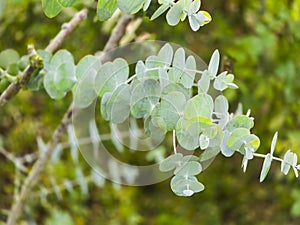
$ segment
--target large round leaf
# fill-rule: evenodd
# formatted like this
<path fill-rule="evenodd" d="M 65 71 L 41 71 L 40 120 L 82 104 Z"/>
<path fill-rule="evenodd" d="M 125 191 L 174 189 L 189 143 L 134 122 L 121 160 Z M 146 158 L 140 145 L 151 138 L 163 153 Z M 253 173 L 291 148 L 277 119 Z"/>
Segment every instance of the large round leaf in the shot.
<path fill-rule="evenodd" d="M 196 177 L 191 176 L 191 177 L 174 176 L 171 181 L 171 188 L 174 193 L 179 196 L 183 196 L 187 197 L 192 195 L 195 193 L 203 191 L 205 187 L 204 186 L 204 185 L 197 180 Z"/>
<path fill-rule="evenodd" d="M 184 118 L 187 120 L 189 120 L 195 117 L 203 117 L 210 118 L 212 117 L 213 109 L 213 100 L 211 96 L 207 94 L 203 93 L 200 93 L 189 100 L 186 105 L 184 112 Z"/>
<path fill-rule="evenodd" d="M 132 84 L 134 85 L 134 86 L 132 90 L 131 99 L 130 101 L 131 113 L 135 118 L 144 118 L 150 115 L 151 112 L 159 101 L 161 93 L 160 85 L 156 80 L 152 79 L 147 79 L 140 82 Z"/>
<path fill-rule="evenodd" d="M 126 84 L 122 84 L 115 89 L 110 97 L 107 101 L 103 110 L 102 108 L 102 113 L 105 109 L 106 113 L 105 114 L 107 119 L 113 123 L 114 123 L 118 124 L 123 122 L 129 117 L 130 111 L 130 85 Z"/>
<path fill-rule="evenodd" d="M 118 58 L 111 63 L 111 62 L 109 62 L 101 66 L 99 70 L 95 79 L 95 83 L 94 87 L 97 94 L 101 97 L 107 92 L 112 92 L 115 88 L 121 84 L 126 82 L 128 78 L 129 74 L 129 68 L 128 64 L 124 59 Z"/>
<path fill-rule="evenodd" d="M 161 118 L 164 122 L 165 127 L 164 128 L 168 131 L 174 130 L 176 126 L 176 124 L 183 112 L 186 101 L 185 95 L 180 92 L 174 91 L 176 92 L 171 92 L 166 95 L 162 97 L 161 102 L 158 106 L 157 104 L 157 110 L 155 110 L 155 114 L 152 113 L 152 117 L 159 118 Z"/>

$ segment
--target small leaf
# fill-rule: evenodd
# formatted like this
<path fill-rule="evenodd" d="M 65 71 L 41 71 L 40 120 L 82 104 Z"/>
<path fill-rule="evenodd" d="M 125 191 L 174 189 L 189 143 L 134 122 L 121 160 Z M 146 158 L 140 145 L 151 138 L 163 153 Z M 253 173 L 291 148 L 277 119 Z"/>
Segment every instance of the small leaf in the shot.
<path fill-rule="evenodd" d="M 134 87 L 132 90 L 130 105 L 131 109 L 131 113 L 133 117 L 138 118 L 144 118 L 148 116 L 154 108 L 158 102 L 160 98 L 161 92 L 160 85 L 156 80 L 152 79 L 147 79 L 142 82 L 140 82 L 136 85 Z"/>
<path fill-rule="evenodd" d="M 195 56 L 189 56 L 186 61 L 185 66 L 185 71 L 181 78 L 181 83 L 187 88 L 191 88 L 194 82 L 195 77 L 196 73 L 195 71 L 196 69 L 196 61 L 194 57 Z"/>
<path fill-rule="evenodd" d="M 122 123 L 129 117 L 130 111 L 130 85 L 126 84 L 122 84 L 116 88 L 106 103 L 106 112 L 105 114 L 108 120 L 116 124 Z"/>
<path fill-rule="evenodd" d="M 230 135 L 227 142 L 228 147 L 233 150 L 238 150 L 244 143 L 245 140 L 246 142 L 246 138 L 250 135 L 250 131 L 248 129 L 244 128 L 238 128 L 234 130 Z"/>
<path fill-rule="evenodd" d="M 297 163 L 297 155 L 289 150 L 285 153 L 284 158 L 281 163 L 281 172 L 285 174 L 286 176 L 289 171 L 291 166 L 294 167 L 296 167 Z"/>
<path fill-rule="evenodd" d="M 75 106 L 81 108 L 85 108 L 89 106 L 97 97 L 97 95 L 93 88 L 94 80 L 97 74 L 96 70 L 92 68 L 90 68 L 82 75 L 80 75 L 81 77 L 75 89 L 73 89 L 74 102 Z"/>
<path fill-rule="evenodd" d="M 193 31 L 195 31 L 200 30 L 198 29 L 211 21 L 211 17 L 209 13 L 204 11 L 199 11 L 199 12 L 192 14 L 188 15 L 189 23 Z"/>
<path fill-rule="evenodd" d="M 180 93 L 182 92 L 171 92 L 166 95 L 162 97 L 160 105 L 158 105 L 155 113 L 156 114 L 152 113 L 152 117 L 157 118 L 161 118 L 164 122 L 166 125 L 165 129 L 168 131 L 171 131 L 175 129 L 178 120 L 183 112 L 186 101 L 184 94 Z"/>
<path fill-rule="evenodd" d="M 57 69 L 54 74 L 54 82 L 56 86 L 57 89 L 63 91 L 67 92 L 70 91 L 73 86 L 77 80 L 76 81 L 75 72 L 75 65 L 71 62 L 68 62 L 61 64 Z"/>
<path fill-rule="evenodd" d="M 226 78 L 227 71 L 224 71 L 226 72 L 222 72 L 220 75 L 219 74 L 216 78 L 214 82 L 214 88 L 219 91 L 223 91 L 224 90 L 228 87 L 226 81 L 225 82 Z"/>
<path fill-rule="evenodd" d="M 152 0 L 145 0 L 144 6 L 143 7 L 143 11 L 146 11 L 149 7 L 151 3 Z"/>
<path fill-rule="evenodd" d="M 201 5 L 201 1 L 199 0 L 194 0 L 189 6 L 188 10 L 188 14 L 190 15 L 195 13 L 199 11 Z"/>
<path fill-rule="evenodd" d="M 86 75 L 87 72 L 92 69 L 97 72 L 100 69 L 101 65 L 100 60 L 95 57 L 91 55 L 88 55 L 81 59 L 77 65 L 76 70 L 76 78 L 79 80 Z"/>
<path fill-rule="evenodd" d="M 194 161 L 190 161 L 183 164 L 175 169 L 174 174 L 177 176 L 190 177 L 188 176 L 198 175 L 202 170 L 201 164 L 198 162 Z"/>
<path fill-rule="evenodd" d="M 169 74 L 170 80 L 176 83 L 180 83 L 180 80 L 184 72 L 185 64 L 185 52 L 183 48 L 178 48 L 175 53 L 174 56 L 173 63 L 173 67 L 169 72 Z"/>
<path fill-rule="evenodd" d="M 212 117 L 213 107 L 213 101 L 210 95 L 206 94 L 200 93 L 189 100 L 186 105 L 184 112 L 184 118 L 188 120 L 199 116 L 203 117 L 210 118 Z"/>
<path fill-rule="evenodd" d="M 147 69 L 144 63 L 142 62 L 144 61 L 139 60 L 136 65 L 135 69 L 135 73 L 140 80 L 145 79 L 147 75 L 146 69 L 147 71 Z"/>
<path fill-rule="evenodd" d="M 171 92 L 176 91 L 183 93 L 185 95 L 186 99 L 190 99 L 191 95 L 191 89 L 189 89 L 185 88 L 182 84 L 176 83 L 171 83 L 167 85 L 168 86 L 163 87 L 162 94 L 166 95 Z"/>
<path fill-rule="evenodd" d="M 106 92 L 101 99 L 101 106 L 100 108 L 102 117 L 106 120 L 109 120 L 109 117 L 107 109 L 107 105 L 108 101 L 110 98 L 112 94 L 112 92 Z"/>
<path fill-rule="evenodd" d="M 221 146 L 221 150 L 222 154 L 226 157 L 230 157 L 234 154 L 235 150 L 236 149 L 229 148 L 227 143 L 228 141 L 229 135 L 230 137 L 230 132 L 226 130 L 224 132 L 224 136 Z"/>
<path fill-rule="evenodd" d="M 44 78 L 43 82 L 44 86 L 45 89 L 49 96 L 53 99 L 62 99 L 66 94 L 66 92 L 57 89 L 53 79 L 54 75 L 53 72 L 48 72 Z"/>
<path fill-rule="evenodd" d="M 237 128 L 245 128 L 249 130 L 254 126 L 254 124 L 253 119 L 249 118 L 250 117 L 243 115 L 241 115 L 234 118 L 227 124 L 226 129 L 227 130 L 231 132 Z"/>
<path fill-rule="evenodd" d="M 176 167 L 181 165 L 181 163 L 183 156 L 181 153 L 179 153 L 171 155 L 162 161 L 159 166 L 160 171 L 165 172 L 167 172 L 175 169 Z"/>
<path fill-rule="evenodd" d="M 176 136 L 179 143 L 182 147 L 188 150 L 194 150 L 200 146 L 199 137 L 201 132 L 202 132 L 208 127 L 211 125 L 211 120 L 207 118 L 203 117 L 195 117 L 194 119 L 188 120 L 182 119 L 184 118 L 179 119 L 176 125 Z"/>
<path fill-rule="evenodd" d="M 178 4 L 181 2 L 179 2 L 175 4 L 174 4 L 168 12 L 166 16 L 167 22 L 170 26 L 176 26 L 178 24 L 183 13 L 183 10 L 180 4 Z"/>
<path fill-rule="evenodd" d="M 187 197 L 192 195 L 195 193 L 200 192 L 204 190 L 204 185 L 197 180 L 196 177 L 193 176 L 185 178 L 186 177 L 178 176 L 174 176 L 171 181 L 171 188 L 174 193 L 179 196 L 183 196 Z"/>
<path fill-rule="evenodd" d="M 61 65 L 61 64 L 70 62 L 74 63 L 74 59 L 71 53 L 66 50 L 62 49 L 62 50 L 57 51 L 53 57 L 52 58 L 50 63 L 52 68 L 55 70 Z"/>
<path fill-rule="evenodd" d="M 157 18 L 170 8 L 170 5 L 166 4 L 164 4 L 160 6 L 154 13 L 151 17 L 150 19 L 151 21 Z"/>
<path fill-rule="evenodd" d="M 144 3 L 145 0 L 134 0 L 136 1 L 128 0 L 117 0 L 118 6 L 122 11 L 128 14 L 134 14 L 138 12 L 142 7 Z"/>
<path fill-rule="evenodd" d="M 202 75 L 198 82 L 198 93 L 207 93 L 209 89 L 210 85 L 210 78 L 209 74 L 207 70 L 205 70 L 202 74 Z"/>
<path fill-rule="evenodd" d="M 117 9 L 118 8 L 117 1 L 118 0 L 100 0 L 98 1 L 97 10 L 97 15 L 99 20 L 102 21 L 109 20 L 107 19 L 111 18 L 114 13 Z"/>
<path fill-rule="evenodd" d="M 220 95 L 215 99 L 214 106 L 215 112 L 220 113 L 222 113 L 223 114 L 228 112 L 229 106 L 228 101 L 226 97 L 222 95 Z"/>
<path fill-rule="evenodd" d="M 272 160 L 272 155 L 269 153 L 268 153 L 265 158 L 263 164 L 260 176 L 260 182 L 263 182 L 267 175 L 271 166 Z"/>
<path fill-rule="evenodd" d="M 52 18 L 59 14 L 62 8 L 62 7 L 58 2 L 57 0 L 42 0 L 42 4 L 43 10 L 47 17 Z"/>
<path fill-rule="evenodd" d="M 210 140 L 206 135 L 202 134 L 201 134 L 199 138 L 200 146 L 201 149 L 204 150 L 207 148 L 208 148 L 210 141 Z"/>
<path fill-rule="evenodd" d="M 218 50 L 215 50 L 214 53 L 213 53 L 209 63 L 208 70 L 209 71 L 212 78 L 215 78 L 217 74 L 219 66 L 220 60 L 220 55 Z"/>
<path fill-rule="evenodd" d="M 166 44 L 162 47 L 158 53 L 157 58 L 158 56 L 159 61 L 164 62 L 166 66 L 170 66 L 172 62 L 173 56 L 173 50 L 172 46 L 168 43 Z"/>
<path fill-rule="evenodd" d="M 107 92 L 111 92 L 118 86 L 123 83 L 127 81 L 129 74 L 129 68 L 128 64 L 124 59 L 118 58 L 111 63 L 111 62 L 109 62 L 101 66 L 99 70 L 95 79 L 95 83 L 94 87 L 96 92 L 101 97 Z"/>
<path fill-rule="evenodd" d="M 20 58 L 19 53 L 12 49 L 6 49 L 0 53 L 0 67 L 3 69 L 5 69 L 9 67 L 9 65 L 14 64 L 18 62 Z"/>
<path fill-rule="evenodd" d="M 276 132 L 273 137 L 272 141 L 270 154 L 273 155 L 274 153 L 275 148 L 277 141 L 278 136 L 278 132 Z"/>

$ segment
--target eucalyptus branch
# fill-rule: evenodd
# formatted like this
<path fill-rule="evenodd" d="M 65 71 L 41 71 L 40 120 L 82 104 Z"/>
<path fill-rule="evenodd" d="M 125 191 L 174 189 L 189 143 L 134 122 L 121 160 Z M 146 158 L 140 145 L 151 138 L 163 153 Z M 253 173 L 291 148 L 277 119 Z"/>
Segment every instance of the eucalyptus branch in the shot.
<path fill-rule="evenodd" d="M 27 84 L 34 73 L 37 73 L 43 68 L 41 56 L 40 58 L 35 51 L 31 51 L 33 52 L 29 52 L 30 57 L 31 55 L 30 64 L 25 70 L 21 76 L 20 81 L 18 82 L 11 83 L 8 87 L 2 94 L 0 97 L 0 106 L 4 105 L 21 90 L 23 86 Z M 84 9 L 79 12 L 75 14 L 73 18 L 67 23 L 63 25 L 61 30 L 56 36 L 49 44 L 46 48 L 45 50 L 51 53 L 55 52 L 60 46 L 64 40 L 74 29 L 78 24 L 86 18 L 87 14 L 87 9 Z M 29 51 L 32 50 L 30 47 Z"/>
<path fill-rule="evenodd" d="M 32 191 L 32 190 L 39 180 L 55 148 L 59 142 L 65 131 L 68 125 L 71 124 L 74 113 L 74 107 L 72 103 L 68 110 L 65 114 L 59 126 L 58 126 L 53 134 L 51 139 L 47 146 L 47 147 L 43 154 L 40 155 L 38 159 L 34 164 L 30 173 L 28 177 L 26 178 L 21 190 L 20 194 L 17 199 L 12 206 L 9 216 L 7 220 L 7 225 L 15 225 L 22 213 L 23 208 L 25 203 L 28 199 Z M 104 52 L 108 51 L 118 44 L 125 31 L 125 29 L 129 22 L 132 16 L 124 15 L 119 21 L 112 33 L 104 49 Z M 86 12 L 86 10 L 83 11 Z"/>

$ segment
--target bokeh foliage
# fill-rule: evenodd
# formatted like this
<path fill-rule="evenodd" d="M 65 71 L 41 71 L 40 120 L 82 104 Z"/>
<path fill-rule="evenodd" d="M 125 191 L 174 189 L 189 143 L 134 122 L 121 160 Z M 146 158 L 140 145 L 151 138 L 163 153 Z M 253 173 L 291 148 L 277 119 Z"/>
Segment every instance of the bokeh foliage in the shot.
<path fill-rule="evenodd" d="M 229 1 L 203 1 L 204 8 L 211 13 L 213 21 L 196 33 L 190 30 L 187 22 L 174 27 L 168 26 L 163 16 L 152 22 L 146 16 L 137 33 L 150 32 L 156 39 L 174 42 L 192 50 L 207 62 L 214 49 L 218 48 L 221 53 L 224 67 L 230 67 L 235 75 L 235 80 L 240 88 L 237 92 L 229 90 L 224 93 L 230 100 L 230 109 L 234 112 L 239 102 L 243 103 L 244 110 L 251 108 L 255 123 L 254 132 L 262 139 L 260 151 L 268 153 L 272 135 L 277 130 L 279 131 L 278 152 L 290 148 L 299 155 L 300 139 L 300 82 L 299 78 L 300 22 L 300 0 L 285 0 L 281 1 L 263 0 L 259 1 L 231 0 Z M 280 165 L 275 162 L 267 179 L 264 184 L 259 184 L 259 173 L 262 163 L 259 159 L 252 160 L 245 175 L 240 168 L 240 156 L 229 159 L 218 157 L 210 167 L 201 174 L 201 180 L 208 186 L 205 191 L 190 198 L 181 198 L 174 195 L 169 188 L 169 181 L 147 187 L 119 187 L 107 182 L 103 187 L 97 187 L 93 182 L 89 182 L 89 190 L 87 194 L 83 186 L 75 187 L 73 191 L 63 191 L 61 197 L 53 191 L 44 199 L 39 196 L 39 190 L 36 191 L 26 208 L 23 220 L 29 222 L 35 220 L 39 224 L 167 224 L 298 224 L 300 220 L 300 200 L 299 181 L 292 176 L 283 177 L 280 173 Z M 48 140 L 67 107 L 67 100 L 53 102 L 43 91 L 37 92 L 22 91 L 16 98 L 0 110 L 0 132 L 5 149 L 19 156 L 36 151 L 36 135 Z M 12 48 L 25 55 L 27 43 L 34 43 L 37 48 L 44 48 L 59 30 L 62 23 L 68 20 L 75 9 L 67 8 L 55 19 L 47 19 L 43 13 L 39 0 L 17 0 L 9 1 L 1 0 L 0 5 L 0 50 Z M 75 56 L 75 61 L 87 54 L 91 54 L 102 49 L 108 36 L 103 30 L 103 24 L 95 20 L 96 12 L 94 8 L 89 14 L 89 18 L 74 31 L 63 46 Z M 52 190 L 54 180 L 58 185 L 63 183 L 65 179 L 74 180 L 79 175 L 75 168 L 80 168 L 88 180 L 92 171 L 80 155 L 78 164 L 74 162 L 69 150 L 64 149 L 60 161 L 50 163 L 42 180 L 44 186 Z M 12 200 L 14 184 L 14 166 L 0 155 L 0 209 L 8 209 Z M 171 144 L 166 143 L 167 152 L 171 153 Z M 79 9 L 83 6 L 79 2 L 75 7 Z M 1 219 L 5 219 L 5 210 L 1 214 Z M 93 7 L 92 0 L 85 3 Z M 143 16 L 142 12 L 136 16 Z M 69 103 L 72 96 L 68 96 Z"/>

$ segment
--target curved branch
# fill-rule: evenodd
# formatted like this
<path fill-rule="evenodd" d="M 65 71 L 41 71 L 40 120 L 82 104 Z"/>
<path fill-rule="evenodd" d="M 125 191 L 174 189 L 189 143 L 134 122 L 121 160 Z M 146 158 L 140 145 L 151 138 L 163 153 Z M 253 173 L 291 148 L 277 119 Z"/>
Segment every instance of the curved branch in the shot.
<path fill-rule="evenodd" d="M 64 40 L 74 29 L 77 25 L 87 17 L 87 9 L 83 9 L 74 15 L 74 17 L 67 23 L 62 25 L 62 29 L 60 31 L 56 36 L 49 44 L 46 48 L 45 51 L 47 51 L 51 53 L 55 52 L 61 45 Z M 22 89 L 22 87 L 28 83 L 31 77 L 34 73 L 38 73 L 41 69 L 37 64 L 33 63 L 27 67 L 21 76 L 20 81 L 16 83 L 11 83 L 8 87 L 2 94 L 0 97 L 0 106 L 4 105 Z"/>

